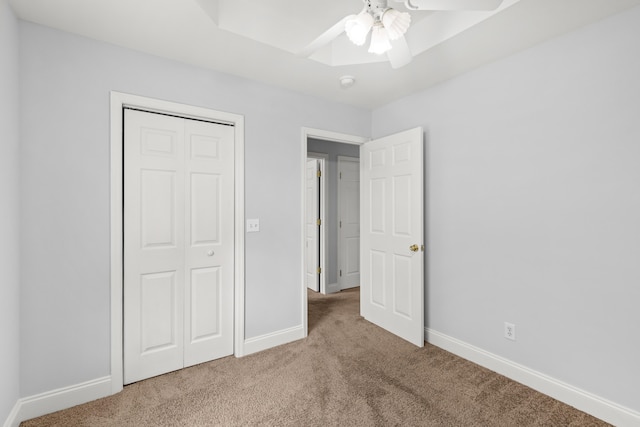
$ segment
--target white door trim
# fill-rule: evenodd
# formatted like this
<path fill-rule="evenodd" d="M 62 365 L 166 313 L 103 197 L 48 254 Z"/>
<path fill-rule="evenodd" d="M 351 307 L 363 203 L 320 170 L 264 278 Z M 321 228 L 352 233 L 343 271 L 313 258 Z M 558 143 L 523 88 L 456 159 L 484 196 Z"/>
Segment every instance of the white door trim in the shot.
<path fill-rule="evenodd" d="M 319 232 L 320 246 L 320 265 L 321 270 L 320 277 L 320 293 L 326 294 L 326 253 L 327 232 L 326 223 L 326 182 L 326 163 L 328 160 L 328 154 L 323 153 L 307 152 L 307 157 L 319 160 L 319 168 L 321 172 L 320 181 L 320 207 L 319 205 L 321 223 Z"/>
<path fill-rule="evenodd" d="M 122 143 L 123 139 L 123 108 L 127 106 L 153 112 L 175 115 L 182 117 L 233 124 L 235 128 L 235 158 L 234 223 L 234 353 L 237 358 L 244 355 L 244 241 L 244 116 L 200 107 L 149 98 L 112 91 L 110 95 L 110 186 L 110 230 L 111 240 L 110 257 L 111 345 L 111 390 L 113 394 L 123 390 L 123 258 L 123 169 L 122 165 L 123 157 Z"/>
<path fill-rule="evenodd" d="M 307 293 L 305 280 L 305 235 L 304 231 L 305 219 L 304 213 L 306 204 L 305 189 L 305 177 L 307 153 L 307 140 L 310 138 L 334 142 L 361 145 L 371 139 L 368 138 L 318 129 L 303 127 L 301 140 L 302 144 L 299 163 L 300 167 L 301 198 L 300 213 L 300 228 L 301 232 L 300 241 L 300 257 L 299 261 L 300 271 L 301 298 L 300 300 L 302 317 L 303 333 L 303 337 L 308 336 L 308 316 Z"/>

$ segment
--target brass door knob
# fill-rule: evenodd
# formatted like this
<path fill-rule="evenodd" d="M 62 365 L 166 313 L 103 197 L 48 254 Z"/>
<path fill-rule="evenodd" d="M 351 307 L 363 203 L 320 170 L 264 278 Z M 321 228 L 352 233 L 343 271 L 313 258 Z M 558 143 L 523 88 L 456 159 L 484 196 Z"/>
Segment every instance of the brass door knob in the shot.
<path fill-rule="evenodd" d="M 414 244 L 409 247 L 410 251 L 415 252 L 417 252 L 419 250 L 419 246 L 416 244 Z"/>

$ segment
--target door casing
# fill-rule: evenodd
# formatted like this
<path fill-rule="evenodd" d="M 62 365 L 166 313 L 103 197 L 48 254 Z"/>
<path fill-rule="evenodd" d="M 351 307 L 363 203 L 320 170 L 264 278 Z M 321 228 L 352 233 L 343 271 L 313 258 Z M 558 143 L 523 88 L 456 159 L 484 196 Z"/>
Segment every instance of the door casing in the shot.
<path fill-rule="evenodd" d="M 123 245 L 123 108 L 127 107 L 187 118 L 229 124 L 235 126 L 234 147 L 234 282 L 234 353 L 236 357 L 244 356 L 244 321 L 245 317 L 244 308 L 244 190 L 244 116 L 215 110 L 112 91 L 110 95 L 110 182 L 111 186 L 110 193 L 110 300 L 111 311 L 110 315 L 111 333 L 111 394 L 119 393 L 123 388 Z"/>

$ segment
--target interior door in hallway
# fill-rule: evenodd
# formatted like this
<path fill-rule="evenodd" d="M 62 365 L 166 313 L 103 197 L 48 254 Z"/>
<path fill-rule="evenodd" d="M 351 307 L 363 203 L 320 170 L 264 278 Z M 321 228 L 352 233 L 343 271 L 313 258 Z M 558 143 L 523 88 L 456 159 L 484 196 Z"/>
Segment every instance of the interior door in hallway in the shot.
<path fill-rule="evenodd" d="M 361 315 L 368 320 L 420 347 L 424 346 L 424 254 L 423 249 L 424 227 L 424 208 L 423 133 L 422 128 L 417 128 L 362 144 L 360 151 L 361 185 L 360 189 L 361 203 Z"/>
<path fill-rule="evenodd" d="M 320 220 L 319 203 L 319 160 L 315 159 L 307 159 L 306 168 L 306 177 L 305 184 L 306 188 L 305 201 L 306 205 L 305 210 L 305 275 L 307 287 L 316 292 L 320 292 L 320 275 L 319 271 L 320 263 L 320 238 L 319 234 L 320 226 L 317 222 Z"/>
<path fill-rule="evenodd" d="M 359 196 L 360 168 L 359 159 L 354 157 L 338 156 L 338 233 L 338 284 L 341 290 L 359 286 L 360 282 L 360 202 Z"/>
<path fill-rule="evenodd" d="M 234 186 L 233 161 L 234 127 L 127 109 L 125 113 L 124 152 L 124 380 L 126 384 L 233 353 L 233 190 Z"/>

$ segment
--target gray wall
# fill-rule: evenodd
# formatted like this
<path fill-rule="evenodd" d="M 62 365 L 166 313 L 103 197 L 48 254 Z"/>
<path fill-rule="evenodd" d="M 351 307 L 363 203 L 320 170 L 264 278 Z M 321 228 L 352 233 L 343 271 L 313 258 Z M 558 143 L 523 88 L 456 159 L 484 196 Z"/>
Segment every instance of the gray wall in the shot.
<path fill-rule="evenodd" d="M 323 101 L 228 75 L 220 74 L 105 44 L 21 21 L 20 26 L 21 71 L 22 217 L 21 395 L 27 396 L 101 377 L 110 373 L 109 325 L 109 91 L 113 90 L 244 114 L 246 149 L 245 157 L 246 217 L 261 219 L 261 232 L 246 235 L 246 337 L 250 338 L 301 325 L 301 199 L 301 126 L 367 136 L 370 130 L 370 112 Z"/>
<path fill-rule="evenodd" d="M 337 283 L 338 279 L 338 261 L 337 257 L 338 235 L 338 206 L 337 202 L 338 182 L 337 176 L 338 170 L 337 157 L 342 156 L 359 157 L 359 145 L 338 143 L 313 139 L 308 139 L 307 151 L 328 154 L 327 169 L 327 186 L 328 194 L 325 203 L 327 227 L 327 253 L 326 260 L 328 272 L 326 278 L 326 283 L 329 284 Z"/>
<path fill-rule="evenodd" d="M 639 411 L 638 386 L 640 379 L 640 309 L 640 128 L 637 121 L 640 116 L 640 7 L 538 46 L 372 112 L 374 138 L 421 124 L 426 129 L 428 186 L 426 325 L 430 328 L 630 408 Z M 517 342 L 503 339 L 503 321 L 515 322 Z"/>
<path fill-rule="evenodd" d="M 18 213 L 19 197 L 19 119 L 18 115 L 19 93 L 18 52 L 18 23 L 6 1 L 0 0 L 0 158 L 0 271 L 2 275 L 0 288 L 0 423 L 5 421 L 19 396 L 19 259 L 18 255 L 19 241 L 19 217 Z"/>

